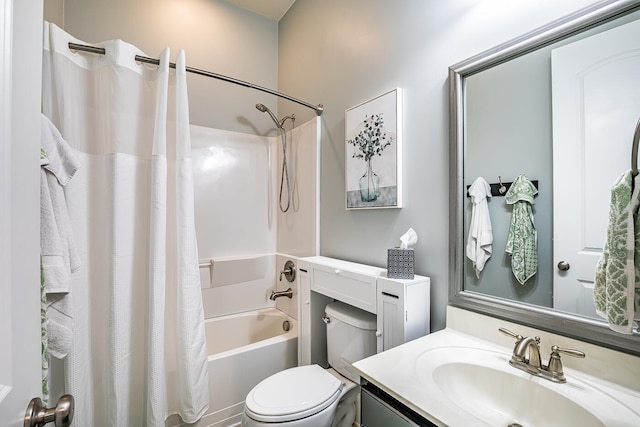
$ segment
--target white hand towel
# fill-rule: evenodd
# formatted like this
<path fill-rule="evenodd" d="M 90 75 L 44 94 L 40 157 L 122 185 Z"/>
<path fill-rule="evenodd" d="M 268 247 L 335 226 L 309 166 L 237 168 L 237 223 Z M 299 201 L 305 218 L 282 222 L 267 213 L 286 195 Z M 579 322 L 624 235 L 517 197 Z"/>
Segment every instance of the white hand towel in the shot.
<path fill-rule="evenodd" d="M 77 170 L 79 165 L 73 154 L 72 150 L 53 123 L 43 114 L 41 114 L 41 160 L 43 156 L 43 149 L 48 161 L 43 166 L 55 175 L 61 186 L 64 186 L 70 181 Z"/>
<path fill-rule="evenodd" d="M 478 177 L 469 188 L 469 194 L 473 203 L 472 208 L 471 220 L 466 249 L 466 256 L 473 261 L 473 266 L 478 278 L 487 261 L 491 257 L 492 251 L 492 243 L 493 239 L 491 222 L 488 207 L 487 198 L 492 196 L 490 186 L 483 177 Z"/>
<path fill-rule="evenodd" d="M 60 359 L 64 358 L 69 350 L 72 338 L 71 283 L 71 274 L 80 268 L 80 260 L 75 245 L 63 187 L 73 176 L 78 168 L 78 164 L 72 154 L 71 149 L 48 119 L 43 116 L 42 127 L 42 147 L 46 152 L 49 162 L 41 168 L 41 244 L 42 270 L 47 308 L 47 330 L 49 354 Z"/>
<path fill-rule="evenodd" d="M 41 248 L 42 270 L 44 281 L 44 291 L 46 295 L 47 314 L 48 318 L 47 327 L 49 354 L 61 359 L 65 357 L 69 347 L 63 344 L 70 342 L 72 330 L 72 317 L 70 312 L 66 313 L 58 309 L 58 305 L 62 305 L 64 299 L 70 298 L 69 293 L 70 289 L 72 268 L 71 263 L 72 259 L 76 270 L 78 266 L 77 255 L 74 249 L 73 241 L 70 235 L 65 235 L 63 230 L 70 230 L 70 226 L 62 188 L 53 174 L 41 168 Z"/>

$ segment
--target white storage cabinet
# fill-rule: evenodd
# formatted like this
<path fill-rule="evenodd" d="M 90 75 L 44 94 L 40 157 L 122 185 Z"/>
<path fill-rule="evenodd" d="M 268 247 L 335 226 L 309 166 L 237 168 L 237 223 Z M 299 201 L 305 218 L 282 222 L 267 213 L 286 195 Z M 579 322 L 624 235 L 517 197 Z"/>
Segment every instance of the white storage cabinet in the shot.
<path fill-rule="evenodd" d="M 416 275 L 413 280 L 395 279 L 389 279 L 385 277 L 377 277 L 377 328 L 378 332 L 377 349 L 378 353 L 425 335 L 430 332 L 430 278 Z"/>
<path fill-rule="evenodd" d="M 324 325 L 321 320 L 326 303 L 337 300 L 377 315 L 377 353 L 430 333 L 430 278 L 416 275 L 413 280 L 395 279 L 386 279 L 386 269 L 324 257 L 308 257 L 299 260 L 300 277 L 299 286 L 300 321 L 299 334 L 299 361 L 301 365 L 315 363 L 326 366 L 326 337 Z"/>

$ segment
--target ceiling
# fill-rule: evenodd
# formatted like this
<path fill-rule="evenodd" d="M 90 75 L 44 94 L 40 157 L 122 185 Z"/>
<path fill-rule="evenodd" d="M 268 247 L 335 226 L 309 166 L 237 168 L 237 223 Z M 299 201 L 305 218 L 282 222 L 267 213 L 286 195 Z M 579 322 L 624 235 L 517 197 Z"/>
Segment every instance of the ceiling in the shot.
<path fill-rule="evenodd" d="M 240 7 L 256 13 L 278 22 L 284 15 L 295 1 L 296 0 L 227 0 Z"/>

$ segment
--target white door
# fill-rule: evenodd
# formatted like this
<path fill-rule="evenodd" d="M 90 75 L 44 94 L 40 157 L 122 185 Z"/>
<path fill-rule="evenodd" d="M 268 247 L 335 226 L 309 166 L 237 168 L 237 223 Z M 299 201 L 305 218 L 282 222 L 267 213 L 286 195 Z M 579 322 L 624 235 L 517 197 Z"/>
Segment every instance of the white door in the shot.
<path fill-rule="evenodd" d="M 554 194 L 554 308 L 596 318 L 593 300 L 593 290 L 595 267 L 601 255 L 607 228 L 611 185 L 631 164 L 631 150 L 634 130 L 640 114 L 640 21 L 625 25 L 553 50 L 552 55 Z M 568 270 L 560 269 L 569 266 Z"/>
<path fill-rule="evenodd" d="M 40 377 L 39 258 L 39 186 L 37 163 L 39 140 L 39 124 L 41 64 L 42 1 L 24 1 L 0 0 L 0 252 L 0 425 L 7 427 L 22 426 L 26 408 L 32 397 L 40 396 Z"/>

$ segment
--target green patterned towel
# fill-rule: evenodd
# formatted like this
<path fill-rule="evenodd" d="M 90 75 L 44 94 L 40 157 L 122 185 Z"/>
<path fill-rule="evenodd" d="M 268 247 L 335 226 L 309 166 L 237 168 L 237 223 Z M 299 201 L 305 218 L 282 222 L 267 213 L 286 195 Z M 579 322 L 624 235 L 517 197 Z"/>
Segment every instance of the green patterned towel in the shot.
<path fill-rule="evenodd" d="M 45 404 L 48 404 L 49 394 L 49 356 L 48 352 L 47 317 L 47 307 L 44 276 L 42 264 L 42 257 L 40 257 L 40 279 L 41 283 L 40 290 L 41 303 L 40 307 L 41 319 L 41 381 L 42 399 Z"/>
<path fill-rule="evenodd" d="M 49 377 L 49 357 L 48 353 L 47 316 L 46 299 L 45 284 L 42 263 L 42 257 L 40 257 L 41 297 L 41 306 L 40 310 L 41 314 L 41 356 L 42 388 L 42 398 L 44 403 L 47 404 L 49 395 L 48 385 Z M 40 149 L 40 165 L 45 166 L 49 164 L 49 159 L 46 151 L 42 146 Z"/>
<path fill-rule="evenodd" d="M 536 274 L 538 265 L 537 252 L 537 233 L 534 221 L 532 207 L 534 203 L 534 197 L 538 192 L 534 185 L 527 178 L 524 174 L 520 174 L 516 179 L 507 192 L 505 196 L 505 200 L 507 204 L 513 205 L 512 218 L 506 248 L 506 252 L 511 255 L 511 265 L 513 274 L 520 284 L 524 284 L 529 279 Z"/>
<path fill-rule="evenodd" d="M 607 320 L 611 329 L 621 333 L 632 334 L 634 319 L 638 320 L 637 312 L 640 316 L 640 223 L 638 215 L 638 210 L 640 206 L 640 179 L 636 179 L 635 187 L 632 183 L 634 179 L 631 171 L 627 171 L 618 178 L 612 187 L 608 229 L 603 252 L 596 268 L 594 292 L 594 301 L 597 313 Z"/>

